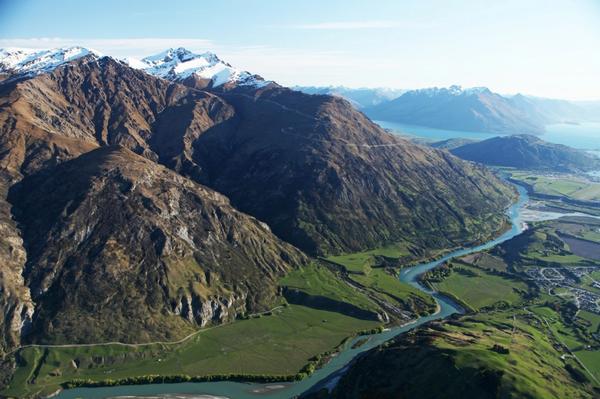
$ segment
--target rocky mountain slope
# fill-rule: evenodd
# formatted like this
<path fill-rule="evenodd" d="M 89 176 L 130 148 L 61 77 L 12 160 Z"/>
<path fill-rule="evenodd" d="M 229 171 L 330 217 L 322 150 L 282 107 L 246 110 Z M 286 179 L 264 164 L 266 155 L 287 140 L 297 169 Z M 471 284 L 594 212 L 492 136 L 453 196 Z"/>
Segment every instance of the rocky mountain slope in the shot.
<path fill-rule="evenodd" d="M 574 172 L 600 169 L 600 158 L 590 154 L 585 151 L 576 149 L 563 145 L 546 142 L 535 136 L 527 135 L 512 135 L 492 138 L 478 142 L 468 143 L 450 150 L 453 154 L 464 159 L 489 165 L 513 167 L 521 169 L 530 169 L 563 172 Z"/>
<path fill-rule="evenodd" d="M 27 258 L 23 275 L 36 305 L 32 328 L 26 339 L 38 342 L 101 342 L 111 340 L 140 341 L 178 337 L 193 326 L 230 321 L 240 314 L 257 312 L 273 306 L 278 278 L 293 268 L 305 264 L 305 258 L 299 251 L 275 238 L 266 225 L 233 209 L 226 198 L 122 147 L 105 146 L 74 159 L 25 178 L 12 188 L 9 199 L 22 232 Z"/>
<path fill-rule="evenodd" d="M 0 85 L 0 187 L 5 195 L 0 200 L 0 215 L 5 239 L 0 249 L 4 264 L 0 303 L 3 307 L 4 347 L 15 346 L 23 332 L 27 341 L 77 341 L 107 338 L 131 341 L 165 337 L 210 322 L 222 322 L 242 313 L 266 308 L 275 296 L 275 280 L 289 269 L 304 263 L 306 258 L 284 240 L 314 255 L 367 249 L 396 241 L 409 241 L 416 250 L 459 245 L 486 238 L 502 227 L 502 210 L 512 198 L 513 190 L 486 170 L 441 151 L 418 146 L 384 132 L 344 100 L 327 96 L 312 96 L 273 85 L 249 85 L 240 84 L 204 85 L 169 74 L 160 78 L 109 57 L 87 54 L 39 74 L 21 75 L 13 71 Z M 233 209 L 215 190 L 228 196 L 233 206 L 267 224 L 277 237 L 256 220 Z M 175 69 L 187 59 L 172 60 Z M 125 321 L 135 328 L 122 328 Z"/>
<path fill-rule="evenodd" d="M 445 140 L 427 143 L 432 147 L 440 149 L 451 150 L 471 143 L 478 142 L 475 140 L 464 138 L 451 138 Z"/>
<path fill-rule="evenodd" d="M 394 100 L 364 110 L 369 117 L 376 120 L 384 120 L 396 122 L 444 129 L 487 132 L 515 134 L 520 133 L 538 134 L 543 132 L 544 126 L 540 121 L 530 117 L 525 111 L 514 104 L 511 100 L 491 91 L 486 88 L 463 89 L 458 86 L 452 86 L 448 88 L 438 88 L 414 90 L 406 93 Z"/>
<path fill-rule="evenodd" d="M 292 88 L 310 94 L 321 94 L 332 95 L 344 98 L 350 102 L 358 109 L 363 110 L 375 119 L 387 120 L 410 124 L 419 124 L 446 129 L 470 130 L 471 117 L 479 119 L 479 129 L 487 128 L 484 122 L 489 119 L 493 132 L 518 133 L 528 132 L 532 128 L 531 132 L 540 133 L 546 124 L 596 122 L 600 120 L 597 102 L 570 101 L 519 94 L 508 96 L 489 92 L 484 88 L 463 89 L 455 85 L 446 89 L 431 88 L 411 91 L 387 88 L 349 88 L 341 86 L 318 87 L 312 86 L 296 86 Z M 482 104 L 474 105 L 475 102 L 461 101 L 452 101 L 448 94 L 456 96 L 464 95 L 487 94 L 481 97 Z M 451 114 L 458 111 L 468 114 L 469 118 L 461 120 L 453 119 Z M 411 93 L 411 97 L 407 97 L 395 104 L 389 104 L 406 93 Z M 424 99 L 416 94 L 430 96 Z M 477 108 L 487 108 L 482 112 Z M 512 128 L 506 131 L 506 125 Z M 511 122 L 516 116 L 518 120 Z M 520 129 L 514 129 L 523 124 Z"/>
<path fill-rule="evenodd" d="M 480 239 L 500 227 L 497 211 L 505 206 L 511 197 L 511 190 L 486 170 L 460 161 L 446 153 L 420 146 L 386 133 L 344 100 L 327 96 L 312 96 L 282 88 L 273 88 L 256 93 L 253 97 L 232 93 L 221 96 L 236 109 L 236 115 L 231 120 L 199 137 L 192 160 L 194 169 L 181 168 L 182 173 L 193 175 L 195 169 L 205 171 L 196 178 L 230 197 L 234 205 L 268 223 L 277 235 L 312 254 L 328 254 L 361 250 L 403 240 L 412 241 L 418 248 L 459 245 L 467 241 Z M 174 165 L 172 161 L 164 160 L 167 165 Z M 268 117 L 269 125 L 263 122 Z"/>
<path fill-rule="evenodd" d="M 7 80 L 0 87 L 0 140 L 2 173 L 2 229 L 5 234 L 1 249 L 6 267 L 2 268 L 2 291 L 4 348 L 13 346 L 27 333 L 30 341 L 44 339 L 77 341 L 98 339 L 102 337 L 126 340 L 140 340 L 165 337 L 173 332 L 178 335 L 195 325 L 228 320 L 240 313 L 264 309 L 274 293 L 274 280 L 284 271 L 303 263 L 305 258 L 296 250 L 281 243 L 264 228 L 249 232 L 257 241 L 238 243 L 236 228 L 223 225 L 222 230 L 231 230 L 232 237 L 215 236 L 219 243 L 205 249 L 204 257 L 199 259 L 196 252 L 187 253 L 185 259 L 173 254 L 171 261 L 179 270 L 164 266 L 166 274 L 178 273 L 183 293 L 167 292 L 165 282 L 148 281 L 163 293 L 154 298 L 150 307 L 144 293 L 128 292 L 137 302 L 136 310 L 112 303 L 115 309 L 103 308 L 97 320 L 80 310 L 87 307 L 88 314 L 95 299 L 89 292 L 79 293 L 74 280 L 52 280 L 65 264 L 55 263 L 71 248 L 58 246 L 62 228 L 88 228 L 73 221 L 72 227 L 61 224 L 60 220 L 76 210 L 70 207 L 63 213 L 47 213 L 50 208 L 28 208 L 26 200 L 36 188 L 25 184 L 33 176 L 53 181 L 55 166 L 106 145 L 121 145 L 145 157 L 144 169 L 159 166 L 150 160 L 159 158 L 154 147 L 169 148 L 161 139 L 169 134 L 171 126 L 163 120 L 194 121 L 195 134 L 199 134 L 221 118 L 226 118 L 231 109 L 216 96 L 177 85 L 136 70 L 108 57 L 85 56 L 30 79 Z M 213 294 L 197 282 L 198 262 L 211 261 L 214 269 L 222 257 L 232 257 L 232 264 L 242 265 L 234 282 L 248 281 L 251 286 L 233 291 L 232 270 L 223 283 L 214 272 L 212 284 L 217 299 L 197 296 Z M 100 246 L 112 234 L 127 230 L 127 222 L 137 218 L 139 224 L 158 218 L 159 208 L 151 208 L 148 213 L 123 215 L 122 225 L 103 222 L 107 232 L 91 231 L 83 244 Z M 102 193 L 88 193 L 83 183 L 77 192 L 58 191 L 62 195 L 52 194 L 56 187 L 45 185 L 50 192 L 38 193 L 53 200 L 45 205 L 59 206 L 62 201 L 76 201 L 79 196 L 89 197 L 90 204 L 102 201 L 98 196 L 114 194 L 122 183 L 110 182 Z M 25 217 L 36 212 L 58 236 L 28 236 Z M 210 223 L 223 223 L 232 211 L 222 198 L 211 205 L 217 218 Z M 88 284 L 104 275 L 102 264 L 91 255 L 87 262 L 101 269 L 83 277 Z M 87 162 L 106 164 L 108 169 L 117 167 L 117 158 L 87 157 Z M 142 232 L 130 232 L 137 240 L 121 243 L 128 252 L 134 252 L 143 237 Z M 206 188 L 195 199 L 197 216 L 202 209 L 201 196 L 219 196 Z M 114 198 L 107 197 L 96 217 L 109 212 Z M 39 261 L 51 263 L 43 267 L 33 257 L 35 245 L 43 246 Z M 130 330 L 118 327 L 126 317 L 140 328 Z M 244 215 L 234 222 L 240 229 L 252 219 Z M 185 194 L 184 186 L 172 188 L 174 199 Z M 60 321 L 56 327 L 47 324 L 50 317 Z M 266 252 L 270 242 L 276 243 L 274 253 Z M 252 281 L 247 274 L 255 272 L 261 277 Z M 75 171 L 71 171 L 66 180 L 76 180 Z M 100 298 L 110 299 L 114 293 L 105 292 Z M 86 325 L 93 326 L 94 334 L 89 331 L 82 332 Z M 244 251 L 265 252 L 254 257 Z M 127 290 L 139 286 L 129 280 Z M 107 323 L 111 311 L 116 324 Z M 13 194 L 10 204 L 6 199 L 10 189 Z M 147 290 L 149 286 L 140 281 L 139 288 Z M 142 274 L 148 280 L 159 274 Z M 242 252 L 231 255 L 239 245 Z M 131 258 L 132 266 L 141 259 Z M 174 174 L 167 181 L 181 178 Z M 179 230 L 171 230 L 170 234 L 179 234 Z M 57 258 L 44 258 L 51 253 Z"/>

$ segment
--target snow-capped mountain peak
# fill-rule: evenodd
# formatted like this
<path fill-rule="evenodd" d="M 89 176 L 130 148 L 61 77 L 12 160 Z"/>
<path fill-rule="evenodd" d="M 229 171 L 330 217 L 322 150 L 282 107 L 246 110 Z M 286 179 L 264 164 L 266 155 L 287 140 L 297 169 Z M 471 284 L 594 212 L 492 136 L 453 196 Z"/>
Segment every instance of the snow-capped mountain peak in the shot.
<path fill-rule="evenodd" d="M 177 48 L 170 48 L 162 52 L 142 59 L 143 62 L 156 66 L 168 64 L 180 64 L 188 62 L 195 59 L 201 59 L 211 63 L 217 63 L 222 61 L 212 52 L 205 52 L 200 54 L 196 54 L 182 47 Z"/>
<path fill-rule="evenodd" d="M 194 77 L 211 82 L 207 85 L 211 87 L 216 87 L 228 84 L 233 84 L 239 86 L 263 87 L 271 82 L 263 80 L 260 76 L 254 75 L 248 72 L 239 70 L 218 58 L 215 54 L 210 52 L 194 53 L 184 48 L 179 48 L 170 48 L 158 54 L 146 57 L 140 60 L 130 58 L 123 60 L 130 66 L 134 68 L 141 69 L 148 73 L 168 80 L 179 81 Z"/>
<path fill-rule="evenodd" d="M 263 87 L 273 82 L 266 81 L 259 76 L 240 70 L 221 60 L 218 56 L 211 52 L 195 53 L 181 47 L 179 48 L 170 48 L 160 53 L 140 59 L 132 58 L 126 58 L 121 61 L 132 67 L 161 78 L 180 82 L 193 76 L 197 88 L 235 87 L 244 86 L 256 88 Z M 7 74 L 12 77 L 34 76 L 41 73 L 51 72 L 56 68 L 71 61 L 90 55 L 96 58 L 103 57 L 99 52 L 83 47 L 75 46 L 42 50 L 37 49 L 11 48 L 0 49 L 0 74 Z"/>
<path fill-rule="evenodd" d="M 87 48 L 76 46 L 71 47 L 66 47 L 41 50 L 36 49 L 10 48 L 0 49 L 0 73 L 7 73 L 13 75 L 34 75 L 51 71 L 63 64 L 83 57 L 91 55 L 97 58 L 102 56 L 99 52 Z"/>

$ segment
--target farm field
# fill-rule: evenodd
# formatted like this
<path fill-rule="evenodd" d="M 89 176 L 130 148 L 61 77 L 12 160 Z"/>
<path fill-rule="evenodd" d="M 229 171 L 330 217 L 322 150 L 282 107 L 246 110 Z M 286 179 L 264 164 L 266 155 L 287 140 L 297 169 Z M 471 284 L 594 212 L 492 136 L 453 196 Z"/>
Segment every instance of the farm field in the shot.
<path fill-rule="evenodd" d="M 474 310 L 479 310 L 500 303 L 505 303 L 513 306 L 521 302 L 521 293 L 527 292 L 527 286 L 525 283 L 489 273 L 483 270 L 462 264 L 453 264 L 453 270 L 449 276 L 443 279 L 443 281 L 433 283 L 434 287 L 441 292 L 449 294 Z"/>
<path fill-rule="evenodd" d="M 550 195 L 563 196 L 577 200 L 596 201 L 600 201 L 600 184 L 581 177 L 571 176 L 554 176 L 535 174 L 530 172 L 518 171 L 513 171 L 511 174 L 514 179 L 523 181 L 531 186 L 536 193 Z"/>

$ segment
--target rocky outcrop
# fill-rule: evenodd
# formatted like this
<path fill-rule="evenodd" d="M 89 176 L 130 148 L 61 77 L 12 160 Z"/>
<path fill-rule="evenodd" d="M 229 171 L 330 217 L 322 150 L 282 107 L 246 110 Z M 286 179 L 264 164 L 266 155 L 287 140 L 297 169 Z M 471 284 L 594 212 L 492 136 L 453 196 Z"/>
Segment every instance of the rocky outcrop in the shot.
<path fill-rule="evenodd" d="M 238 314 L 246 314 L 245 304 L 246 294 L 242 292 L 238 299 L 234 296 L 226 297 L 221 297 L 203 298 L 196 294 L 189 294 L 181 295 L 174 303 L 173 313 L 179 315 L 189 321 L 203 327 L 210 323 L 219 324 L 234 320 Z"/>
<path fill-rule="evenodd" d="M 2 263 L 0 270 L 0 331 L 2 331 L 0 342 L 0 354 L 19 344 L 21 336 L 27 333 L 31 325 L 31 320 L 34 310 L 34 305 L 32 301 L 29 289 L 25 284 L 22 274 L 26 263 L 26 254 L 21 237 L 15 223 L 12 219 L 10 209 L 10 203 L 0 199 L 0 259 Z M 4 192 L 2 197 L 6 197 L 6 179 L 0 183 L 0 189 Z"/>

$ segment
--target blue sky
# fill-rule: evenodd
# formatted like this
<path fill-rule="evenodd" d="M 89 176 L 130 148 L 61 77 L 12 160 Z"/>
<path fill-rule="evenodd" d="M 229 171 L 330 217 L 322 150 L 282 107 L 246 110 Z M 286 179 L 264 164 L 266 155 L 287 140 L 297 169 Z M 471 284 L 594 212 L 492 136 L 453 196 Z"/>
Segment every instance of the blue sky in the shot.
<path fill-rule="evenodd" d="M 183 46 L 198 51 L 210 50 L 234 65 L 287 85 L 333 85 L 412 88 L 458 84 L 465 86 L 487 86 L 502 93 L 520 92 L 549 97 L 577 99 L 600 99 L 600 0 L 441 1 L 313 0 L 292 1 L 258 0 L 185 1 L 121 0 L 86 1 L 64 0 L 0 0 L 0 46 L 34 47 L 41 48 L 80 44 L 114 56 L 145 56 L 169 47 Z"/>

